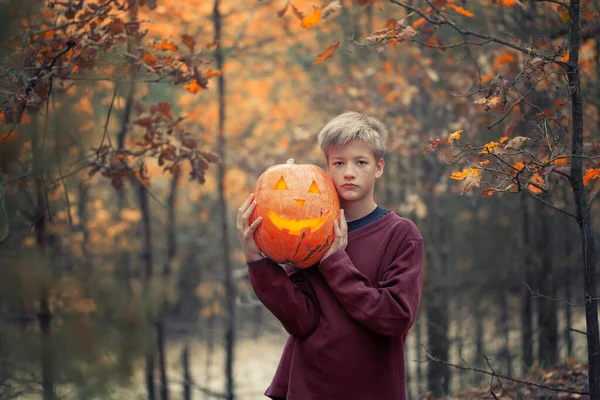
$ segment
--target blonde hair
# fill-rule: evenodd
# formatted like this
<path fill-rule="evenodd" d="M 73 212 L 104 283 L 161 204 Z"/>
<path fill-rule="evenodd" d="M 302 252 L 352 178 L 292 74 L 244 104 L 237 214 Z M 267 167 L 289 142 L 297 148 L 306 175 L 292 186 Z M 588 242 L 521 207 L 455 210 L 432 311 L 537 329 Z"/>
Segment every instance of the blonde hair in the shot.
<path fill-rule="evenodd" d="M 321 149 L 327 158 L 329 149 L 338 146 L 342 146 L 353 140 L 362 140 L 368 144 L 373 151 L 376 161 L 384 157 L 386 150 L 386 142 L 388 134 L 387 130 L 383 123 L 377 119 L 360 113 L 351 111 L 352 112 L 346 112 L 330 120 L 322 129 L 318 135 L 318 143 Z"/>

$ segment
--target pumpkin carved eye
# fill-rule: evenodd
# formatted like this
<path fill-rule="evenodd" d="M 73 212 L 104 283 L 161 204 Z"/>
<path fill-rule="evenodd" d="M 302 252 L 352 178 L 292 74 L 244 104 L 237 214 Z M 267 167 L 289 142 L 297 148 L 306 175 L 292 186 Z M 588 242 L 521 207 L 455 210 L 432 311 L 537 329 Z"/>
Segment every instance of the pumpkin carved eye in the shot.
<path fill-rule="evenodd" d="M 284 179 L 281 177 L 276 184 L 274 188 L 274 190 L 288 190 L 287 184 L 286 184 Z"/>
<path fill-rule="evenodd" d="M 319 194 L 321 193 L 315 181 L 314 180 L 308 190 L 309 193 L 314 193 Z"/>

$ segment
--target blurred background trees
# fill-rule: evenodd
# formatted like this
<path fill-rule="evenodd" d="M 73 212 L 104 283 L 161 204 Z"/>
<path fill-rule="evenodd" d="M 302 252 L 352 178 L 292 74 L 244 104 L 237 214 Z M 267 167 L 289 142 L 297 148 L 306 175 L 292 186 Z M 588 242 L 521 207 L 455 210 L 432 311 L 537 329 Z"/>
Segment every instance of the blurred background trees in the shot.
<path fill-rule="evenodd" d="M 0 398 L 212 398 L 258 399 L 271 379 L 286 336 L 277 322 L 256 300 L 247 281 L 244 261 L 233 227 L 235 213 L 265 168 L 288 159 L 324 166 L 315 135 L 332 116 L 350 109 L 378 117 L 391 128 L 384 177 L 377 185 L 377 203 L 417 222 L 427 244 L 424 297 L 420 315 L 406 342 L 410 399 L 470 392 L 473 398 L 490 398 L 490 378 L 473 368 L 514 377 L 534 376 L 553 388 L 564 381 L 546 369 L 564 365 L 573 377 L 573 390 L 587 392 L 586 305 L 594 299 L 584 299 L 580 229 L 575 219 L 541 203 L 541 199 L 574 215 L 573 191 L 566 175 L 571 173 L 572 93 L 560 63 L 569 63 L 569 13 L 554 2 L 510 1 L 453 2 L 299 1 L 204 2 L 83 0 L 76 2 L 0 2 L 0 305 Z M 582 182 L 587 193 L 597 192 L 600 82 L 598 4 L 581 0 L 579 64 L 582 104 Z M 497 37 L 508 44 L 460 34 L 442 20 L 444 16 L 464 29 Z M 597 205 L 591 205 L 590 223 L 598 227 Z M 525 388 L 504 388 L 517 399 Z"/>

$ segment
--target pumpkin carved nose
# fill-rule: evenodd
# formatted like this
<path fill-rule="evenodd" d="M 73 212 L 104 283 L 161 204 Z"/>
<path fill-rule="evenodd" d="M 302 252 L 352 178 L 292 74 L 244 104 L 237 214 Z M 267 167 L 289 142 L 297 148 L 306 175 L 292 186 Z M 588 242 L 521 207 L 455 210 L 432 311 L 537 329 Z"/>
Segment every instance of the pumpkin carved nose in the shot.
<path fill-rule="evenodd" d="M 295 199 L 295 200 L 299 206 L 300 207 L 302 207 L 304 205 L 305 201 L 306 200 Z"/>

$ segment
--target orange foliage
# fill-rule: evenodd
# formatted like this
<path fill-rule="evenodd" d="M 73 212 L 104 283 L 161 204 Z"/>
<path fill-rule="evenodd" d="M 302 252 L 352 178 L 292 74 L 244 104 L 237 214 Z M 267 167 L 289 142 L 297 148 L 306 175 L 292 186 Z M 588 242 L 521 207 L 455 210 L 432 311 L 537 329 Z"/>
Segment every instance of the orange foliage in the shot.
<path fill-rule="evenodd" d="M 538 194 L 542 192 L 542 188 L 546 187 L 545 186 L 544 180 L 542 176 L 541 177 L 538 173 L 534 173 L 530 179 L 530 181 L 534 184 L 530 184 L 527 189 L 533 193 Z"/>
<path fill-rule="evenodd" d="M 195 79 L 188 84 L 184 86 L 185 89 L 194 94 L 198 92 L 203 90 L 203 87 L 199 85 Z"/>
<path fill-rule="evenodd" d="M 586 170 L 583 182 L 586 186 L 591 182 L 589 181 L 593 180 L 597 179 L 600 174 L 600 169 L 596 168 Z"/>
<path fill-rule="evenodd" d="M 470 18 L 474 17 L 474 14 L 471 12 L 463 8 L 463 7 L 452 4 L 448 4 L 448 7 L 452 8 L 456 12 L 459 14 L 463 15 Z"/>
<path fill-rule="evenodd" d="M 301 26 L 306 29 L 310 29 L 321 21 L 321 9 L 315 9 L 312 14 L 311 14 L 304 16 L 301 22 Z"/>
<path fill-rule="evenodd" d="M 340 41 L 339 41 L 334 44 L 330 46 L 315 59 L 313 63 L 315 64 L 319 64 L 332 57 L 340 45 Z"/>

